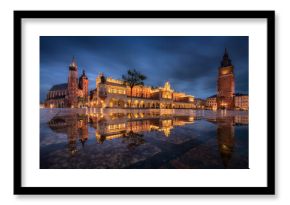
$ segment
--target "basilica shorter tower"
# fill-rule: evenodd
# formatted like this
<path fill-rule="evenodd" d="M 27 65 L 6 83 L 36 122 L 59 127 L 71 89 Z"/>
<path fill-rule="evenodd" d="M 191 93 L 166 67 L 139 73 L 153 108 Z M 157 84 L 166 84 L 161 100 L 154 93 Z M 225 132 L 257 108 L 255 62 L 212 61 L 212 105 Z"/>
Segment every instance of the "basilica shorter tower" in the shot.
<path fill-rule="evenodd" d="M 227 51 L 227 49 L 226 48 L 220 66 L 218 70 L 217 91 L 217 109 L 234 109 L 234 104 L 235 84 L 234 67 L 231 62 L 231 60 Z"/>

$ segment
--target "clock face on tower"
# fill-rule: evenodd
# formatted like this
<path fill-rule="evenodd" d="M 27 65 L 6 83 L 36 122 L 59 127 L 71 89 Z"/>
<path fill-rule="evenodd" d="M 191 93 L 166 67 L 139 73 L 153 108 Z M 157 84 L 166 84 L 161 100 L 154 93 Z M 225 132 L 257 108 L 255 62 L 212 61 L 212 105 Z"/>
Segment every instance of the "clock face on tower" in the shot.
<path fill-rule="evenodd" d="M 226 75 L 232 73 L 232 69 L 230 68 L 221 68 L 221 71 L 220 71 L 222 75 Z"/>

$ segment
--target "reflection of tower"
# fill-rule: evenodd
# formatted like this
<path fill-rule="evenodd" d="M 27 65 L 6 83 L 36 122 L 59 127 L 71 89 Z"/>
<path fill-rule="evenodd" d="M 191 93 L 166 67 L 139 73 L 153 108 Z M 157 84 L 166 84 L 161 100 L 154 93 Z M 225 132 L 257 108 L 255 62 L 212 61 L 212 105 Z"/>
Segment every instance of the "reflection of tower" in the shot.
<path fill-rule="evenodd" d="M 235 85 L 234 72 L 234 68 L 229 57 L 227 50 L 225 48 L 225 51 L 218 74 L 217 87 L 217 108 L 220 109 L 233 109 L 234 107 L 234 99 Z"/>
<path fill-rule="evenodd" d="M 168 137 L 170 136 L 170 132 L 173 127 L 173 123 L 172 119 L 167 119 L 165 120 L 166 119 L 162 120 L 161 119 L 160 130 L 163 131 L 165 136 Z"/>
<path fill-rule="evenodd" d="M 68 117 L 67 116 L 67 121 L 70 126 L 67 127 L 68 146 L 69 151 L 72 155 L 76 153 L 77 151 L 77 146 L 78 132 L 77 115 L 72 115 Z"/>
<path fill-rule="evenodd" d="M 83 147 L 85 143 L 88 139 L 88 125 L 87 118 L 85 118 L 81 120 L 80 126 L 79 130 L 80 128 L 80 141 L 82 144 Z"/>
<path fill-rule="evenodd" d="M 234 128 L 233 123 L 231 119 L 226 119 L 226 121 L 220 122 L 218 122 L 217 133 L 217 137 L 218 145 L 221 157 L 225 168 L 229 167 L 228 166 L 228 164 L 232 156 L 234 148 Z"/>
<path fill-rule="evenodd" d="M 69 67 L 68 84 L 68 107 L 77 107 L 77 101 L 78 83 L 78 70 L 76 62 L 74 56 L 72 60 L 72 61 Z"/>
<path fill-rule="evenodd" d="M 106 140 L 106 136 L 107 124 L 107 120 L 104 118 L 100 118 L 94 123 L 96 123 L 95 134 L 97 142 L 101 144 Z"/>
<path fill-rule="evenodd" d="M 88 79 L 85 73 L 85 70 L 83 70 L 83 74 L 80 76 L 79 81 L 79 87 L 83 92 L 83 98 L 84 96 L 86 103 L 88 99 Z"/>

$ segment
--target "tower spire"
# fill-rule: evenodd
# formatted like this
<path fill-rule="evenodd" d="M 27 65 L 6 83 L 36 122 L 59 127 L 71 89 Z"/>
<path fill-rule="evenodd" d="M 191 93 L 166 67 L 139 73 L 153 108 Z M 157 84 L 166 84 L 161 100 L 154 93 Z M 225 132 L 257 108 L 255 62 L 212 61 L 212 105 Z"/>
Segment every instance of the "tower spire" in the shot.
<path fill-rule="evenodd" d="M 73 56 L 72 61 L 69 67 L 71 71 L 72 70 L 77 70 L 77 65 L 75 56 Z"/>
<path fill-rule="evenodd" d="M 225 49 L 222 61 L 221 62 L 221 67 L 225 67 L 233 65 L 231 63 L 231 59 L 229 57 L 227 48 L 225 48 Z"/>
<path fill-rule="evenodd" d="M 84 78 L 88 79 L 85 72 L 85 69 L 82 70 L 82 74 L 80 78 L 80 79 L 83 78 Z"/>
<path fill-rule="evenodd" d="M 225 49 L 224 56 L 228 56 L 228 52 L 226 46 Z"/>

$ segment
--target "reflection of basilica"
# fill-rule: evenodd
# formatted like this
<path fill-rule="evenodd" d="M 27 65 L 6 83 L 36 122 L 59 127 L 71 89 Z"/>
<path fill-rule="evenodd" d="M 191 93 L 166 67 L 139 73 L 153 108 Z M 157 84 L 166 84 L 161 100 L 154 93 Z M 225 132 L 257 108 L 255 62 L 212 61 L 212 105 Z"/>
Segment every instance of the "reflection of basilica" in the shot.
<path fill-rule="evenodd" d="M 49 127 L 54 131 L 56 132 L 65 133 L 67 134 L 68 144 L 68 149 L 69 151 L 72 155 L 76 153 L 78 149 L 77 148 L 77 142 L 78 140 L 82 143 L 83 147 L 88 138 L 88 121 L 86 116 L 75 114 L 69 114 L 71 115 L 57 116 L 55 117 L 48 122 Z"/>

